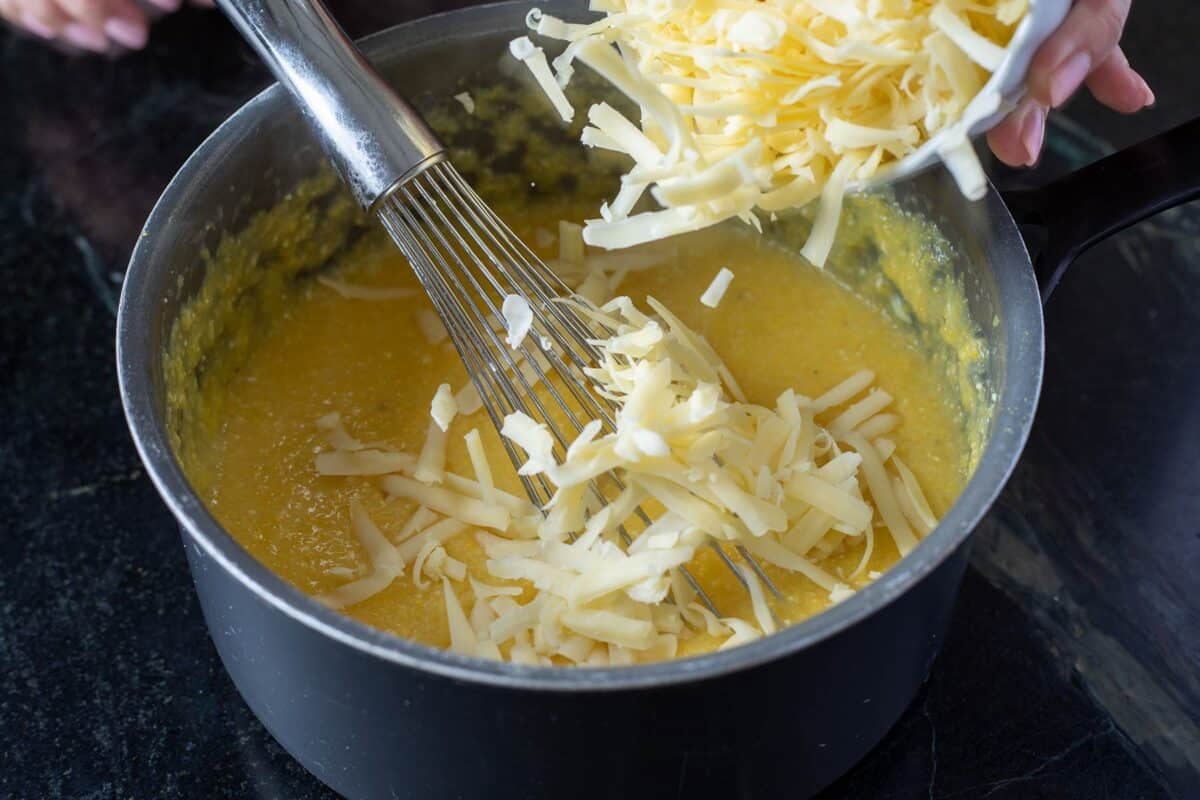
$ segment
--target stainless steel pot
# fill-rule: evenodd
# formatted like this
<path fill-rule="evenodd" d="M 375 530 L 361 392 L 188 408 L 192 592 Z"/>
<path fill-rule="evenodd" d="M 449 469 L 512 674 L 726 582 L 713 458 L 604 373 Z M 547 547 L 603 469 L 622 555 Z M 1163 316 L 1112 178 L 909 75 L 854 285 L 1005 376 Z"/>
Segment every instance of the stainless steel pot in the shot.
<path fill-rule="evenodd" d="M 1006 201 L 994 190 L 979 204 L 965 203 L 944 173 L 928 172 L 897 190 L 902 203 L 933 218 L 962 255 L 956 264 L 991 348 L 990 379 L 998 398 L 986 448 L 960 500 L 915 552 L 873 584 L 824 614 L 741 648 L 690 659 L 622 669 L 534 669 L 465 658 L 383 634 L 328 609 L 291 587 L 251 557 L 210 515 L 173 456 L 165 421 L 164 344 L 178 313 L 206 277 L 198 253 L 276 202 L 319 163 L 320 154 L 283 91 L 276 85 L 243 106 L 198 149 L 164 191 L 134 252 L 122 294 L 117 330 L 118 370 L 129 426 L 149 474 L 178 520 L 204 614 L 221 658 L 248 704 L 282 745 L 320 779 L 349 798 L 512 797 L 642 797 L 694 787 L 720 796 L 807 797 L 843 773 L 881 739 L 916 693 L 941 645 L 967 556 L 969 536 L 1003 487 L 1027 438 L 1040 390 L 1043 356 L 1042 299 L 1078 251 L 1141 218 L 1195 196 L 1200 185 L 1200 123 L 1191 123 L 1040 190 L 1012 196 L 1012 206 L 1045 240 L 1036 272 Z M 420 20 L 371 37 L 362 44 L 366 55 L 407 90 L 449 91 L 455 79 L 493 60 L 523 27 L 527 2 L 480 7 Z M 557 13 L 572 13 L 575 2 L 544 3 Z"/>

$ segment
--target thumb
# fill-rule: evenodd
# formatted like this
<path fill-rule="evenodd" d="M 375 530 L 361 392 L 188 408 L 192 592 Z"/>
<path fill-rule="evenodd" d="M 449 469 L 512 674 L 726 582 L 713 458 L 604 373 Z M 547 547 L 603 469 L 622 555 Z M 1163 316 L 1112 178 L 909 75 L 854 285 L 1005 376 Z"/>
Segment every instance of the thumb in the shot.
<path fill-rule="evenodd" d="M 1077 0 L 1062 25 L 1041 47 L 1030 66 L 1028 83 L 1031 94 L 1040 102 L 1049 107 L 1060 107 L 1083 83 L 1094 69 L 1106 61 L 1118 44 L 1130 9 L 1130 0 Z"/>

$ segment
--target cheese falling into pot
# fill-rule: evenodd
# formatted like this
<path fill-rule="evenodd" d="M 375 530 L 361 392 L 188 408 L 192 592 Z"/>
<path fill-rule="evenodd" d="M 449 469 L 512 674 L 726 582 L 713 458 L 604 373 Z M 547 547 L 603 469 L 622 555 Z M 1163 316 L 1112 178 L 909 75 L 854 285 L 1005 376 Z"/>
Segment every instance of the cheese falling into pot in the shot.
<path fill-rule="evenodd" d="M 513 42 L 512 53 L 526 63 L 562 118 L 569 121 L 564 92 L 579 60 L 606 79 L 641 109 L 638 125 L 604 102 L 590 106 L 581 139 L 585 145 L 623 153 L 634 162 L 617 196 L 583 230 L 588 245 L 618 249 L 702 228 L 736 217 L 758 228 L 757 210 L 770 213 L 820 200 L 812 233 L 802 252 L 810 262 L 822 267 L 834 242 L 844 194 L 854 185 L 865 184 L 957 121 L 1004 59 L 1006 44 L 1028 9 L 1028 0 L 828 0 L 696 3 L 655 0 L 592 0 L 591 9 L 606 15 L 592 24 L 571 24 L 532 9 L 526 22 L 538 35 L 568 43 L 548 70 L 545 53 L 524 36 Z M 966 196 L 976 200 L 987 188 L 982 169 L 966 136 L 954 136 L 941 153 Z M 636 203 L 649 192 L 662 210 L 633 213 Z"/>

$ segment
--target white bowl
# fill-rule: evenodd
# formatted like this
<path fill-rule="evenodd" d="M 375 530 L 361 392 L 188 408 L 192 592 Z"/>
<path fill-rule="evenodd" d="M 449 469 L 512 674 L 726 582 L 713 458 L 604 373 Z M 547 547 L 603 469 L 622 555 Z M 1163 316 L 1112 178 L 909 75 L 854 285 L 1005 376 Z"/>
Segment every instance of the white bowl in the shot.
<path fill-rule="evenodd" d="M 858 188 L 891 183 L 906 178 L 931 167 L 944 160 L 944 154 L 956 144 L 986 133 L 1012 111 L 1026 94 L 1026 78 L 1031 61 L 1041 45 L 1063 22 L 1072 4 L 1072 0 L 1030 0 L 1030 7 L 1008 46 L 1005 58 L 981 91 L 968 105 L 959 120 L 944 128 L 913 152 Z"/>

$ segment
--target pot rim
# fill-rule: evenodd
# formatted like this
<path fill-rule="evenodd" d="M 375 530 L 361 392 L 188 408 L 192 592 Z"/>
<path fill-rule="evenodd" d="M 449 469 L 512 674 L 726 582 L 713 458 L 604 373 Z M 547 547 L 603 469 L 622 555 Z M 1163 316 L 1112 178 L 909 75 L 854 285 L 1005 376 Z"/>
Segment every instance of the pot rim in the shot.
<path fill-rule="evenodd" d="M 305 626 L 366 655 L 426 673 L 461 681 L 533 691 L 607 691 L 659 687 L 715 678 L 782 658 L 817 644 L 877 612 L 922 579 L 962 546 L 1003 488 L 1028 438 L 1041 388 L 1044 348 L 1043 317 L 1032 265 L 1016 225 L 994 186 L 982 202 L 1000 248 L 1014 261 L 992 271 L 1002 303 L 1006 346 L 1002 392 L 997 401 L 987 444 L 972 477 L 948 513 L 915 550 L 854 596 L 804 621 L 730 650 L 642 665 L 602 668 L 525 666 L 463 656 L 386 633 L 334 611 L 283 580 L 258 561 L 219 524 L 190 485 L 171 448 L 158 397 L 160 358 L 151 335 L 168 260 L 156 258 L 171 242 L 165 234 L 181 208 L 186 208 L 210 165 L 237 149 L 240 139 L 289 99 L 276 83 L 249 100 L 220 125 L 185 162 L 161 194 L 135 245 L 122 289 L 116 327 L 116 359 L 121 398 L 134 443 L 154 485 L 183 530 L 200 549 L 260 599 Z M 503 29 L 528 9 L 525 0 L 511 0 L 429 16 L 391 27 L 359 42 L 366 56 L 382 62 L 418 42 L 472 37 Z"/>

